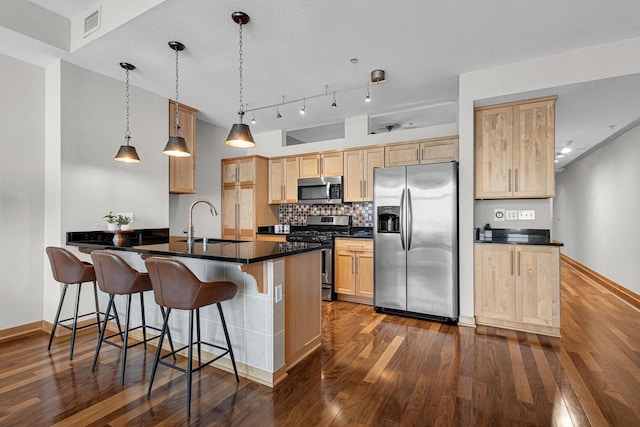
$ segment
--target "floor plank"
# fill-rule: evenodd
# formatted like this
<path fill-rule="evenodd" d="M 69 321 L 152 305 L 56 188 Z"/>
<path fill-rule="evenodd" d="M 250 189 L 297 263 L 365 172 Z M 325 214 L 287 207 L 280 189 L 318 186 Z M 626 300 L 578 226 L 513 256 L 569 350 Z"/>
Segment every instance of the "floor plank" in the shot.
<path fill-rule="evenodd" d="M 12 425 L 61 426 L 197 425 L 218 426 L 405 426 L 501 426 L 524 425 L 555 426 L 640 426 L 640 312 L 564 263 L 562 267 L 562 339 L 487 327 L 469 328 L 375 313 L 371 307 L 339 301 L 323 304 L 323 346 L 295 368 L 275 390 L 242 379 L 238 385 L 231 374 L 209 367 L 194 375 L 192 419 L 186 422 L 186 380 L 180 373 L 160 367 L 151 398 L 145 397 L 154 348 L 145 351 L 139 347 L 130 351 L 124 388 L 119 385 L 119 349 L 104 347 L 96 372 L 90 372 L 97 337 L 91 332 L 78 336 L 73 362 L 68 360 L 69 337 L 56 338 L 50 351 L 46 350 L 48 334 L 34 334 L 0 344 L 0 425 Z"/>

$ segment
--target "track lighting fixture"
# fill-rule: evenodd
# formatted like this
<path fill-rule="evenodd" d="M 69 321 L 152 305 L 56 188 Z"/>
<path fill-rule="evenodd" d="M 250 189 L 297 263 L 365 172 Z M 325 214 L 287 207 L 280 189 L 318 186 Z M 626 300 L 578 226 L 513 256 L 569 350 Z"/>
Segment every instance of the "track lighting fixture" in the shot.
<path fill-rule="evenodd" d="M 252 112 L 252 116 L 251 123 L 254 124 L 256 123 L 255 112 Z"/>
<path fill-rule="evenodd" d="M 256 146 L 250 130 L 249 126 L 242 122 L 245 111 L 242 100 L 243 90 L 243 56 L 242 33 L 242 27 L 250 21 L 249 16 L 243 12 L 233 12 L 231 16 L 234 22 L 236 22 L 239 26 L 239 101 L 238 122 L 233 125 L 225 142 L 226 145 L 239 148 L 252 148 Z"/>
<path fill-rule="evenodd" d="M 175 116 L 174 127 L 175 131 L 174 136 L 170 136 L 168 141 L 163 151 L 163 154 L 174 157 L 189 157 L 191 154 L 188 149 L 185 139 L 179 135 L 179 131 L 180 127 L 179 122 L 179 52 L 185 49 L 184 44 L 176 41 L 171 41 L 167 43 L 171 49 L 175 51 L 176 88 L 175 107 Z"/>
<path fill-rule="evenodd" d="M 284 107 L 285 105 L 294 103 L 303 102 L 302 108 L 299 111 L 302 116 L 306 113 L 306 100 L 311 99 L 328 96 L 330 92 L 326 84 L 324 93 L 285 101 L 285 97 L 283 94 L 281 102 L 254 108 L 247 108 L 243 113 L 254 113 L 257 111 L 276 107 L 276 118 L 282 118 L 282 115 L 279 110 L 280 106 Z M 330 106 L 332 108 L 337 108 L 336 94 L 349 91 L 366 89 L 365 102 L 371 102 L 370 83 L 380 84 L 385 82 L 385 71 L 378 69 L 372 71 L 370 75 L 370 81 L 365 85 L 361 85 L 344 89 L 331 91 L 333 96 Z"/>
<path fill-rule="evenodd" d="M 125 144 L 121 146 L 114 160 L 127 163 L 139 163 L 140 159 L 134 146 L 129 145 L 131 136 L 129 128 L 129 72 L 137 67 L 133 65 L 122 61 L 119 66 L 126 70 L 126 94 L 125 98 L 126 108 L 126 121 Z"/>

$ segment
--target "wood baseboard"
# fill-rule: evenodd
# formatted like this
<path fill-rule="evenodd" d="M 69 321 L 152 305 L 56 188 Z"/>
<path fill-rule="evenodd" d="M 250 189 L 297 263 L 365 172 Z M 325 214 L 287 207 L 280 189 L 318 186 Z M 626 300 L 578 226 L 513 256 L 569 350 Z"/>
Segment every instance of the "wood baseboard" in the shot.
<path fill-rule="evenodd" d="M 561 254 L 561 260 L 565 262 L 591 279 L 623 300 L 640 310 L 640 296 L 632 291 L 617 283 L 564 254 Z"/>
<path fill-rule="evenodd" d="M 8 341 L 28 335 L 35 333 L 44 332 L 50 332 L 50 328 L 47 329 L 44 321 L 37 321 L 31 323 L 1 330 L 0 331 L 0 342 Z"/>

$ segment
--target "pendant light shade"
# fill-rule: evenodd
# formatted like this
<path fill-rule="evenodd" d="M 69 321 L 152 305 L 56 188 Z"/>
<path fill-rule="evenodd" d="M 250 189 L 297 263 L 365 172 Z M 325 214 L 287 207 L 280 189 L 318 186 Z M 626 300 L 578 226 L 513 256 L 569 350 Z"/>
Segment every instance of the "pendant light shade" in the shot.
<path fill-rule="evenodd" d="M 252 148 L 256 146 L 251 133 L 250 129 L 248 125 L 243 123 L 235 123 L 232 127 L 225 143 L 225 144 L 233 147 L 242 148 Z"/>
<path fill-rule="evenodd" d="M 179 52 L 185 49 L 185 45 L 177 41 L 170 41 L 168 44 L 171 49 L 175 51 L 176 86 L 175 109 L 174 127 L 175 131 L 174 135 L 169 137 L 167 144 L 163 150 L 163 154 L 173 157 L 189 157 L 191 154 L 187 146 L 185 139 L 179 135 L 180 126 L 179 123 L 179 70 Z"/>
<path fill-rule="evenodd" d="M 242 101 L 243 79 L 243 71 L 242 67 L 243 63 L 242 26 L 248 23 L 250 19 L 246 13 L 242 12 L 232 12 L 232 18 L 239 26 L 239 103 L 238 122 L 233 125 L 227 138 L 225 144 L 232 147 L 241 148 L 252 148 L 256 146 L 252 136 L 248 125 L 241 122 L 244 115 L 244 106 Z"/>
<path fill-rule="evenodd" d="M 140 159 L 134 146 L 128 145 L 131 138 L 129 127 L 129 72 L 137 67 L 133 65 L 122 61 L 119 66 L 126 70 L 126 120 L 125 143 L 120 148 L 114 159 L 117 161 L 127 163 L 140 163 Z"/>
<path fill-rule="evenodd" d="M 126 163 L 139 163 L 140 159 L 134 146 L 126 145 L 122 145 L 114 159 L 114 160 Z"/>
<path fill-rule="evenodd" d="M 168 141 L 163 151 L 163 154 L 174 157 L 187 157 L 192 156 L 188 149 L 186 142 L 184 138 L 179 136 L 170 136 Z"/>

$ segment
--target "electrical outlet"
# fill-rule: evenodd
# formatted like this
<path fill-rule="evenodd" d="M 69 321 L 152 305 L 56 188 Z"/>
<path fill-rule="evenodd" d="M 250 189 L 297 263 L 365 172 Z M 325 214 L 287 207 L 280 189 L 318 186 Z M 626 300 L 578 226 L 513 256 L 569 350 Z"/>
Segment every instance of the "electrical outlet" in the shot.
<path fill-rule="evenodd" d="M 283 296 L 282 293 L 282 286 L 281 284 L 275 286 L 275 302 L 277 303 L 281 301 Z"/>
<path fill-rule="evenodd" d="M 534 220 L 535 218 L 535 210 L 519 210 L 518 213 L 518 219 L 521 220 Z"/>
<path fill-rule="evenodd" d="M 517 220 L 518 218 L 518 211 L 516 210 L 506 210 L 506 219 L 509 220 Z"/>
<path fill-rule="evenodd" d="M 368 221 L 371 222 L 372 220 L 372 214 L 368 214 Z"/>
<path fill-rule="evenodd" d="M 494 221 L 505 221 L 505 210 L 504 208 L 500 208 L 498 209 L 494 209 Z"/>

